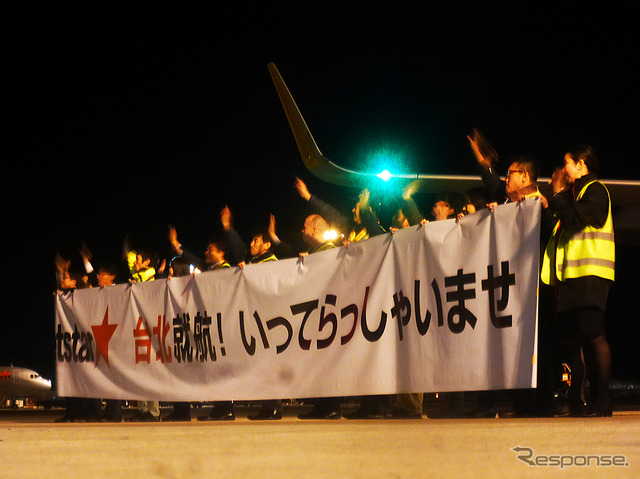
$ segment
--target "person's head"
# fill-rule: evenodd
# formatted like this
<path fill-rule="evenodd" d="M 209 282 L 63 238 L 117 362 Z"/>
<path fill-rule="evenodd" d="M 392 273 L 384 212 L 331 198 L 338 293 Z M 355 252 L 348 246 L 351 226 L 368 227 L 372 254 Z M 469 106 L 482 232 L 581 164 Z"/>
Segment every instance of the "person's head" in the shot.
<path fill-rule="evenodd" d="M 565 154 L 564 161 L 564 172 L 571 183 L 575 182 L 578 179 L 590 173 L 598 173 L 599 160 L 594 148 L 588 145 L 579 145 L 572 148 Z"/>
<path fill-rule="evenodd" d="M 391 220 L 391 227 L 401 229 L 410 227 L 409 221 L 404 214 L 402 209 L 398 209 L 396 213 Z"/>
<path fill-rule="evenodd" d="M 460 212 L 461 214 L 464 204 L 464 200 L 461 194 L 453 192 L 448 192 L 439 196 L 432 210 L 433 217 L 437 220 L 452 218 L 456 217 Z"/>
<path fill-rule="evenodd" d="M 271 247 L 271 239 L 267 231 L 258 230 L 253 234 L 251 243 L 250 244 L 250 252 L 251 256 L 256 257 L 260 256 L 268 251 Z"/>
<path fill-rule="evenodd" d="M 215 240 L 210 240 L 207 248 L 205 252 L 205 260 L 207 264 L 216 264 L 225 261 L 225 257 L 227 249 L 226 244 L 222 240 L 214 239 Z"/>
<path fill-rule="evenodd" d="M 174 277 L 187 276 L 191 274 L 190 268 L 190 264 L 184 258 L 180 257 L 175 257 L 171 262 L 169 268 L 169 277 Z"/>
<path fill-rule="evenodd" d="M 106 265 L 101 265 L 98 271 L 97 277 L 98 287 L 104 287 L 112 285 L 115 283 L 116 275 L 117 272 L 115 266 L 108 264 L 104 264 Z"/>
<path fill-rule="evenodd" d="M 324 243 L 327 231 L 329 230 L 329 226 L 325 219 L 321 216 L 316 214 L 313 214 L 308 216 L 305 220 L 302 232 L 303 234 L 303 239 L 307 244 L 315 245 Z"/>
<path fill-rule="evenodd" d="M 134 263 L 134 268 L 136 272 L 148 269 L 152 266 L 152 260 L 153 262 L 152 254 L 145 250 L 139 250 L 136 255 L 136 259 Z"/>
<path fill-rule="evenodd" d="M 465 193 L 465 204 L 463 207 L 463 213 L 467 214 L 471 214 L 476 212 L 486 207 L 487 202 L 488 202 L 486 193 L 483 188 L 473 188 Z"/>
<path fill-rule="evenodd" d="M 538 162 L 533 158 L 529 156 L 522 156 L 515 159 L 511 164 L 508 171 L 506 182 L 506 191 L 507 195 L 511 195 L 533 184 L 535 185 L 537 181 L 539 173 L 539 169 Z"/>
<path fill-rule="evenodd" d="M 367 189 L 363 189 L 359 195 L 358 200 L 352 210 L 353 215 L 353 219 L 356 224 L 362 224 L 362 214 L 367 211 L 373 212 L 373 209 L 371 205 L 371 192 Z"/>
<path fill-rule="evenodd" d="M 68 270 L 66 270 L 61 272 L 60 277 L 60 289 L 75 289 L 77 285 L 77 279 L 70 274 Z"/>
<path fill-rule="evenodd" d="M 364 204 L 360 201 L 354 205 L 352 209 L 353 219 L 354 223 L 358 224 L 362 224 L 361 212 L 365 210 L 366 209 L 371 210 L 371 208 L 368 204 Z"/>

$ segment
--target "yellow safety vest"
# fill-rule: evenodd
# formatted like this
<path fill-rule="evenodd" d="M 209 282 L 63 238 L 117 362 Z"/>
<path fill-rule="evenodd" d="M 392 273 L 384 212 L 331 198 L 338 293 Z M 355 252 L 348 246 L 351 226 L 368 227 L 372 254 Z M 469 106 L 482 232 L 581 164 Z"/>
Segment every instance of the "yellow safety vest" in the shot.
<path fill-rule="evenodd" d="M 523 198 L 529 199 L 530 198 L 538 198 L 542 196 L 542 194 L 537 188 L 536 190 L 530 193 L 524 195 Z"/>
<path fill-rule="evenodd" d="M 150 280 L 154 280 L 156 272 L 154 268 L 151 267 L 143 270 L 137 271 L 135 270 L 134 265 L 138 254 L 134 251 L 129 251 L 127 254 L 127 261 L 131 277 L 133 282 L 145 282 Z"/>
<path fill-rule="evenodd" d="M 553 233 L 545 250 L 541 274 L 542 281 L 546 284 L 554 284 L 556 278 L 561 281 L 588 276 L 597 276 L 613 281 L 615 277 L 615 247 L 611 202 L 609 196 L 609 207 L 606 222 L 601 228 L 587 226 L 579 232 L 571 235 L 563 231 L 557 234 L 560 227 L 560 222 L 556 223 Z M 588 186 L 598 180 L 594 180 L 583 187 L 577 197 L 576 201 L 581 199 Z M 555 271 L 551 271 L 551 264 L 555 264 Z"/>
<path fill-rule="evenodd" d="M 350 242 L 354 242 L 366 240 L 370 237 L 366 228 L 362 228 L 361 230 L 356 233 L 356 231 L 352 230 L 349 235 L 348 240 Z"/>
<path fill-rule="evenodd" d="M 273 253 L 268 256 L 258 261 L 255 261 L 255 263 L 252 259 L 252 263 L 256 264 L 268 262 L 277 260 L 277 257 Z"/>
<path fill-rule="evenodd" d="M 323 251 L 334 248 L 335 246 L 331 241 L 327 241 L 321 245 L 315 250 L 313 251 L 314 253 L 317 252 Z"/>

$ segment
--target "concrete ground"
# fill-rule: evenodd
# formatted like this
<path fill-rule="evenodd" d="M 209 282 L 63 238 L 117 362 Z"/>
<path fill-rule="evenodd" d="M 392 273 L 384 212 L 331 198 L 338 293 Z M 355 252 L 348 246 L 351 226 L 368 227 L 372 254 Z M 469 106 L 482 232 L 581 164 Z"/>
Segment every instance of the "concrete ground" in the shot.
<path fill-rule="evenodd" d="M 245 417 L 256 410 L 251 407 L 238 407 L 236 421 L 218 423 L 197 421 L 194 417 L 208 413 L 206 408 L 192 409 L 192 422 L 130 423 L 55 423 L 65 410 L 0 410 L 0 478 L 84 477 L 99 478 L 125 477 L 130 478 L 244 478 L 248 477 L 323 478 L 512 477 L 640 477 L 640 410 L 637 406 L 615 409 L 612 418 L 473 419 L 363 420 L 301 421 L 295 416 L 306 408 L 298 405 L 284 407 L 284 420 L 271 422 L 251 422 Z"/>

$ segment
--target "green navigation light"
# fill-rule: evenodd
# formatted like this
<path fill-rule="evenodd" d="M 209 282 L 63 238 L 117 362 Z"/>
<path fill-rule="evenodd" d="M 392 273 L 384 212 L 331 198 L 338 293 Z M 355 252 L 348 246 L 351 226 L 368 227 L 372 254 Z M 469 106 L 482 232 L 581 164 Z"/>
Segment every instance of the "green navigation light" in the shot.
<path fill-rule="evenodd" d="M 386 182 L 388 182 L 393 175 L 387 170 L 386 169 L 376 175 L 377 177 Z"/>

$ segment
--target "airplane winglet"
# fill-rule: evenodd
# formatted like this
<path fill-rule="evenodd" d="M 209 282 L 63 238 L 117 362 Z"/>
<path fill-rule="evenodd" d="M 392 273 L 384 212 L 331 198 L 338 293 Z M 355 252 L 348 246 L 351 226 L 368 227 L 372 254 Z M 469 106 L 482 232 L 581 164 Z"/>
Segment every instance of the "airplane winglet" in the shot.
<path fill-rule="evenodd" d="M 269 63 L 268 68 L 294 136 L 297 145 L 303 160 L 312 169 L 316 168 L 322 164 L 322 154 L 309 130 L 307 125 L 285 83 L 276 67 L 273 63 Z"/>
<path fill-rule="evenodd" d="M 286 115 L 299 151 L 306 168 L 319 179 L 335 184 L 343 186 L 359 187 L 370 181 L 373 174 L 362 173 L 346 169 L 332 162 L 323 156 L 316 143 L 290 92 L 276 67 L 273 63 L 269 63 L 268 68 Z"/>

